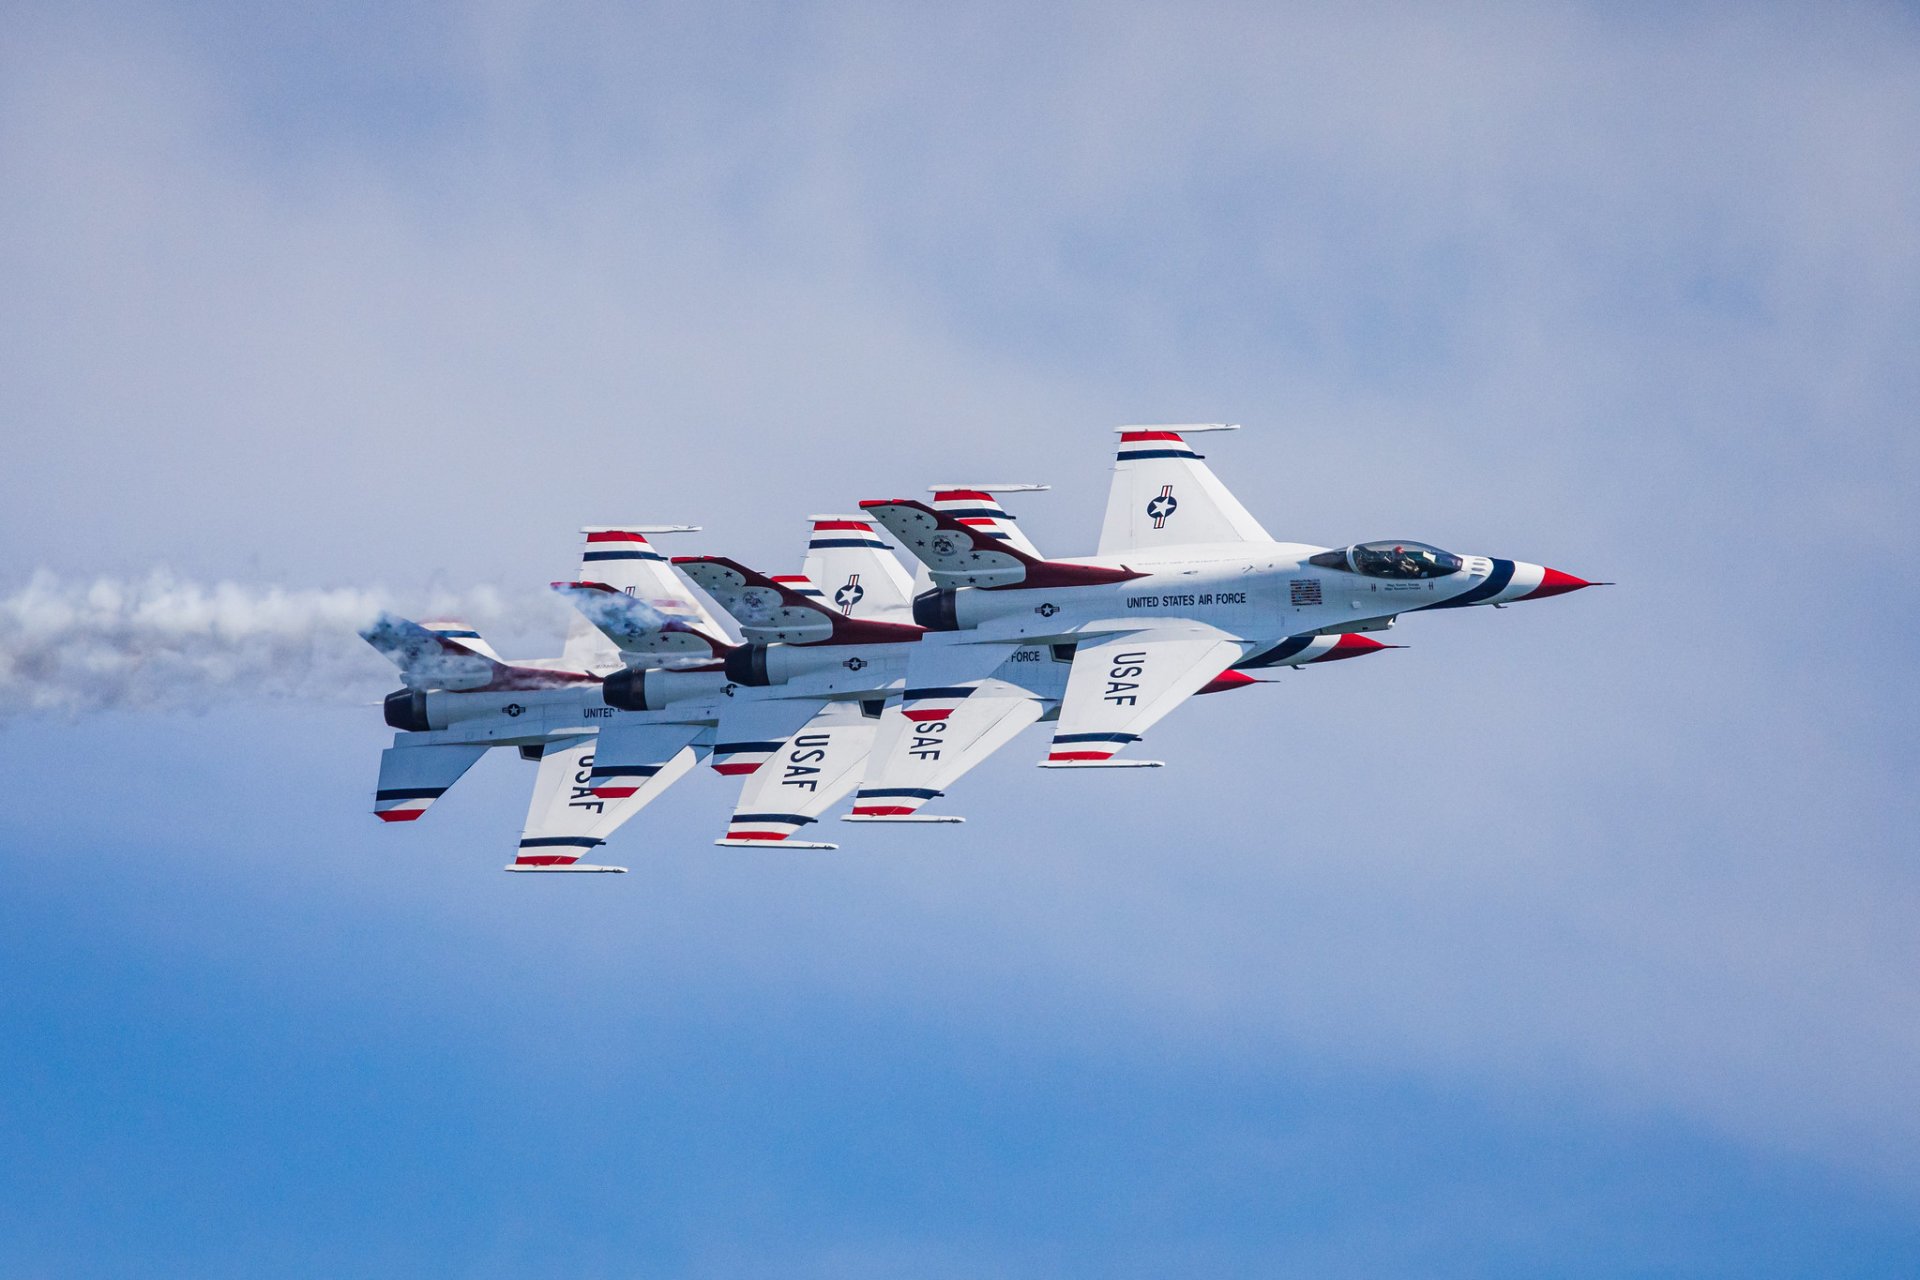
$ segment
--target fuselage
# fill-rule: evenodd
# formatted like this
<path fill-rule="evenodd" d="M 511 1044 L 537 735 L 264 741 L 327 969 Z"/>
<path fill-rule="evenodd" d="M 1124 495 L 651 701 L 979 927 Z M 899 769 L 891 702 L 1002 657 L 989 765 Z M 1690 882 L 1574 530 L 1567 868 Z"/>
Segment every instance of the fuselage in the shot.
<path fill-rule="evenodd" d="M 1065 637 L 1090 627 L 1174 621 L 1202 623 L 1254 644 L 1276 643 L 1293 636 L 1382 629 L 1400 614 L 1422 609 L 1501 603 L 1539 593 L 1549 572 L 1540 566 L 1477 556 L 1462 556 L 1457 571 L 1429 577 L 1384 577 L 1310 562 L 1337 554 L 1333 549 L 1304 544 L 1274 542 L 1181 547 L 1176 551 L 1074 559 L 1062 563 L 1134 570 L 1140 576 L 1118 583 L 1053 588 L 1013 586 L 957 589 L 922 596 L 915 618 L 935 630 L 976 630 L 984 637 Z"/>
<path fill-rule="evenodd" d="M 915 604 L 916 621 L 930 630 L 975 632 L 981 640 L 1009 641 L 1007 671 L 1043 699 L 1060 697 L 1073 642 L 1083 634 L 1175 622 L 1205 624 L 1245 643 L 1244 668 L 1269 665 L 1268 656 L 1292 666 L 1321 656 L 1297 652 L 1297 638 L 1382 630 L 1404 612 L 1516 601 L 1575 589 L 1584 583 L 1535 564 L 1480 556 L 1449 557 L 1459 567 L 1433 576 L 1400 576 L 1356 569 L 1352 552 L 1292 542 L 1189 546 L 1166 552 L 1136 551 L 1122 557 L 1086 557 L 1057 563 L 1132 570 L 1127 581 L 1070 587 L 971 587 L 925 593 Z M 851 700 L 883 697 L 903 689 L 915 640 L 857 644 L 781 644 L 740 646 L 724 664 L 695 669 L 616 672 L 605 681 L 529 690 L 429 691 L 412 695 L 409 725 L 457 741 L 528 745 L 597 730 L 620 716 L 655 721 L 714 721 L 728 698 L 768 696 Z"/>

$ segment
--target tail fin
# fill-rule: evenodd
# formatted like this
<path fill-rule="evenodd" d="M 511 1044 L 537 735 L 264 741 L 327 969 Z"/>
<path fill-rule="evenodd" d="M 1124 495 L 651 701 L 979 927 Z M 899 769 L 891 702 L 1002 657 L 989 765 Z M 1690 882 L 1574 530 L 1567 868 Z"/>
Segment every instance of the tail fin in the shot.
<path fill-rule="evenodd" d="M 447 640 L 456 641 L 465 648 L 497 662 L 503 661 L 499 655 L 471 624 L 459 619 L 433 619 L 422 621 L 419 625 Z"/>
<path fill-rule="evenodd" d="M 1100 556 L 1119 555 L 1140 549 L 1237 542 L 1271 542 L 1271 537 L 1217 478 L 1183 437 L 1201 432 L 1239 429 L 1222 423 L 1173 426 L 1133 426 L 1118 428 L 1121 439 L 1098 549 Z"/>
<path fill-rule="evenodd" d="M 458 691 L 483 688 L 493 683 L 507 668 L 495 658 L 479 652 L 465 643 L 421 624 L 383 611 L 374 622 L 358 631 L 361 637 L 400 669 L 405 685 L 416 690 L 436 689 Z"/>
<path fill-rule="evenodd" d="M 934 584 L 939 588 L 976 587 L 1065 587 L 1125 581 L 1144 576 L 1128 568 L 1111 568 L 1044 560 L 1024 552 L 982 530 L 961 523 L 952 516 L 912 499 L 866 500 L 860 505 L 899 539 L 902 545 L 926 565 Z"/>
<path fill-rule="evenodd" d="M 907 622 L 911 620 L 913 583 L 888 544 L 879 537 L 870 521 L 862 516 L 814 515 L 804 568 L 805 579 L 825 592 L 831 606 L 849 618 Z"/>
<path fill-rule="evenodd" d="M 604 584 L 615 590 L 647 601 L 669 615 L 717 631 L 710 617 L 673 574 L 667 558 L 651 546 L 645 535 L 698 531 L 698 526 L 636 525 L 583 527 L 585 541 L 578 581 Z M 569 628 L 563 655 L 566 662 L 585 668 L 612 665 L 619 660 L 614 645 L 584 616 L 578 616 Z"/>
<path fill-rule="evenodd" d="M 847 617 L 821 599 L 802 594 L 792 584 L 779 582 L 724 557 L 676 557 L 673 563 L 733 616 L 746 640 L 763 643 L 782 642 L 792 644 L 836 643 L 855 644 L 913 640 L 923 632 L 918 626 Z"/>
<path fill-rule="evenodd" d="M 597 682 L 600 677 L 572 670 L 507 664 L 472 649 L 465 641 L 450 639 L 418 623 L 382 611 L 375 621 L 359 631 L 360 636 L 397 666 L 408 689 L 416 691 L 531 690 Z"/>
<path fill-rule="evenodd" d="M 567 599 L 592 626 L 613 645 L 623 663 L 631 667 L 684 667 L 710 663 L 723 656 L 730 645 L 716 633 L 688 618 L 685 612 L 668 613 L 658 602 L 646 601 L 599 582 L 558 582 L 549 585 Z"/>
<path fill-rule="evenodd" d="M 1029 492 L 1046 492 L 1050 486 L 1030 483 L 993 483 L 959 484 L 930 485 L 933 496 L 933 508 L 955 518 L 959 523 L 980 530 L 1037 559 L 1042 558 L 1037 548 L 1018 526 L 1013 517 L 993 498 L 995 493 Z"/>

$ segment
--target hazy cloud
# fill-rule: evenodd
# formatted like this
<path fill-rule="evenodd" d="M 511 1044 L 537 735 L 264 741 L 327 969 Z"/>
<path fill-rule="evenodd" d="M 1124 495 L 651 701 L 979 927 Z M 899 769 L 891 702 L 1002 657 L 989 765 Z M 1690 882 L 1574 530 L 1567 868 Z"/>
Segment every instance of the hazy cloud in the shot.
<path fill-rule="evenodd" d="M 862 866 L 782 936 L 781 982 L 890 998 L 1026 966 L 1021 998 L 1193 1033 L 1221 1055 L 1348 1057 L 1684 1112 L 1751 1140 L 1910 1180 L 1916 1062 L 1913 684 L 1896 667 L 1917 613 L 1897 575 L 1916 530 L 1920 377 L 1920 36 L 1908 11 L 1880 6 L 1661 9 L 1168 6 L 696 9 L 490 4 L 320 30 L 297 15 L 220 18 L 114 11 L 34 18 L 0 54 L 0 405 L 10 423 L 4 585 L 81 621 L 47 630 L 6 686 L 13 707 L 47 706 L 38 687 L 151 696 L 153 670 L 114 652 L 146 601 L 185 594 L 189 614 L 299 617 L 167 659 L 186 679 L 271 688 L 351 638 L 361 594 L 190 588 L 143 577 L 157 558 L 200 580 L 536 584 L 564 570 L 575 525 L 634 519 L 706 523 L 706 548 L 779 569 L 797 563 L 805 513 L 982 471 L 1058 486 L 1019 512 L 1050 553 L 1085 551 L 1098 515 L 1107 427 L 1122 421 L 1239 419 L 1253 428 L 1211 451 L 1224 477 L 1277 534 L 1327 542 L 1406 535 L 1623 580 L 1614 592 L 1403 628 L 1413 651 L 1206 706 L 1160 730 L 1180 780 L 1062 786 L 1006 764 L 968 781 L 972 864 Z M 738 936 L 704 971 L 765 974 L 771 951 Z M 573 942 L 607 964 L 641 944 L 624 937 Z M 93 573 L 118 575 L 110 604 L 90 614 Z M 857 955 L 834 949 L 856 924 L 875 930 Z M 905 921 L 871 926 L 880 897 Z"/>

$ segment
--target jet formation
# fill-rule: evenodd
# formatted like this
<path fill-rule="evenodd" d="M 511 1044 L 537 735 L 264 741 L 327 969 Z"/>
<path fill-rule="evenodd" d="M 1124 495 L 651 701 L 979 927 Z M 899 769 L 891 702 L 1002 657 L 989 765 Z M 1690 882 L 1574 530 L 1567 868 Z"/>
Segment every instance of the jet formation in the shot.
<path fill-rule="evenodd" d="M 404 685 L 383 702 L 394 743 L 382 753 L 373 812 L 386 823 L 416 822 L 488 749 L 512 748 L 537 767 L 527 820 L 508 872 L 622 872 L 591 858 L 613 832 L 702 762 L 743 784 L 718 845 L 828 849 L 834 844 L 802 837 L 851 795 L 844 822 L 960 823 L 961 817 L 925 811 L 971 770 L 1036 722 L 1052 726 L 1042 768 L 1155 768 L 1132 753 L 1149 729 L 1192 696 L 1251 687 L 1276 668 L 1312 666 L 1395 648 L 1373 638 L 1404 614 L 1541 599 L 1598 584 L 1527 561 L 1454 553 L 1403 538 L 1326 547 L 1274 540 L 1212 472 L 1189 438 L 1232 425 L 1122 426 L 1106 511 L 1095 555 L 1046 559 L 995 496 L 1045 489 L 1041 484 L 934 484 L 931 500 L 863 500 L 857 514 L 815 516 L 801 573 L 767 575 L 720 555 L 665 556 L 652 539 L 699 531 L 694 526 L 633 524 L 587 528 L 577 577 L 551 586 L 577 610 L 559 658 L 504 661 L 470 625 L 382 615 L 360 634 L 399 668 Z M 910 576 L 884 532 L 917 564 Z"/>

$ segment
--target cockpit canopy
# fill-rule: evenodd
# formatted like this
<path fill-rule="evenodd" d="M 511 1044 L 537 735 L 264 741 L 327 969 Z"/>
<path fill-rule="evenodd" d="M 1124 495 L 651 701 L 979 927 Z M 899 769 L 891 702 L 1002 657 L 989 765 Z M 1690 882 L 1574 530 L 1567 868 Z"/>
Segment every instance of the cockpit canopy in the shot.
<path fill-rule="evenodd" d="M 1369 577 L 1387 579 L 1426 579 L 1444 577 L 1460 571 L 1464 563 L 1461 557 L 1420 542 L 1389 540 L 1353 545 L 1343 549 L 1319 553 L 1309 558 L 1309 563 L 1328 568 L 1343 569 Z"/>

